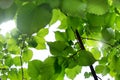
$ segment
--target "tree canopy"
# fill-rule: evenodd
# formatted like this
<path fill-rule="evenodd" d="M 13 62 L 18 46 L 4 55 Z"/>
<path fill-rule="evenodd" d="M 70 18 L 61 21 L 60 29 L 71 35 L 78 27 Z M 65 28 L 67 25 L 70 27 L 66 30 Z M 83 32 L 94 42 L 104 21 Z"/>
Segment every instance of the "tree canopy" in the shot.
<path fill-rule="evenodd" d="M 65 74 L 69 78 L 73 80 L 81 71 L 83 67 L 88 66 L 92 72 L 85 72 L 84 74 L 85 78 L 89 78 L 91 76 L 96 80 L 102 80 L 102 77 L 99 77 L 98 74 L 105 76 L 108 74 L 116 80 L 120 80 L 120 0 L 0 0 L 0 24 L 6 21 L 13 20 L 16 22 L 16 28 L 9 33 L 5 35 L 0 34 L 0 78 L 3 80 L 11 79 L 9 80 L 64 80 Z M 50 50 L 51 55 L 43 61 L 39 60 L 32 60 L 33 54 L 32 48 L 39 50 L 47 49 L 45 48 L 49 47 L 49 52 Z M 60 21 L 60 24 L 56 31 L 54 31 L 55 37 L 55 41 L 49 41 L 45 40 L 45 36 L 49 34 L 50 26 L 58 21 Z M 22 65 L 26 64 L 27 68 Z M 95 66 L 94 63 L 98 63 Z"/>

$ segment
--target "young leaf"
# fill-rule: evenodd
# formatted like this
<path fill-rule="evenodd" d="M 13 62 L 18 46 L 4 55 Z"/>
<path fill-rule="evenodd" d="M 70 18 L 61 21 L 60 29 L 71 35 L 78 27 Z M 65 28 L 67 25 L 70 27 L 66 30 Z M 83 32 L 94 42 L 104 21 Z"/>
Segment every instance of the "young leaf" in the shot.
<path fill-rule="evenodd" d="M 45 41 L 44 37 L 35 36 L 34 38 L 37 43 L 36 49 L 45 49 L 46 47 Z"/>
<path fill-rule="evenodd" d="M 101 54 L 99 50 L 97 49 L 99 48 L 92 48 L 91 51 L 96 60 L 98 60 L 100 58 Z"/>
<path fill-rule="evenodd" d="M 27 62 L 32 59 L 33 54 L 32 50 L 28 49 L 25 49 L 22 54 L 22 58 L 24 62 Z"/>
<path fill-rule="evenodd" d="M 21 66 L 20 56 L 17 56 L 13 58 L 13 62 L 15 65 L 16 66 Z"/>
<path fill-rule="evenodd" d="M 65 72 L 67 76 L 68 77 L 73 80 L 76 76 L 78 74 L 81 72 L 81 66 L 77 66 L 79 65 L 76 66 L 71 69 L 68 68 L 66 70 L 65 68 Z"/>

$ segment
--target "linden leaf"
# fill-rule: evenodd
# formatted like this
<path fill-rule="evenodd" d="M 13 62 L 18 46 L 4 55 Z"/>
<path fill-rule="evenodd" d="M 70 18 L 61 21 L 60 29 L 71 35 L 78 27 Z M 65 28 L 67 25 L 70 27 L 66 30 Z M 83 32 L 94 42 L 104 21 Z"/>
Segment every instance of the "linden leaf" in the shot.
<path fill-rule="evenodd" d="M 107 0 L 87 0 L 87 5 L 88 3 L 87 7 L 87 11 L 90 13 L 96 14 L 97 15 L 101 15 L 105 14 L 108 10 L 108 5 L 109 7 Z"/>

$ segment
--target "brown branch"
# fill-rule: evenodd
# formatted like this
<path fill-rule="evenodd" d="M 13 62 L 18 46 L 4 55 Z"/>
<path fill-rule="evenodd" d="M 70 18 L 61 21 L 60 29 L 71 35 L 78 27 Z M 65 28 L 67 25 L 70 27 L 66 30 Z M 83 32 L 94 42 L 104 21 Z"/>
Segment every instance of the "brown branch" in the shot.
<path fill-rule="evenodd" d="M 83 50 L 85 50 L 85 48 L 82 41 L 81 37 L 78 32 L 77 29 L 75 32 L 77 40 L 78 40 L 80 48 Z M 98 78 L 94 69 L 92 65 L 89 66 L 92 74 L 94 78 L 94 80 L 98 80 Z"/>

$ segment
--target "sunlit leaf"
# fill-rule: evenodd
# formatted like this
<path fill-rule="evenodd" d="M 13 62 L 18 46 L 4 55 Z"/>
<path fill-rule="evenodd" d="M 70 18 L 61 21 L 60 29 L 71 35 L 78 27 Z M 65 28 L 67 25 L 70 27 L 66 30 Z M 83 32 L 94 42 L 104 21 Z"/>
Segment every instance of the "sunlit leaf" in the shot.
<path fill-rule="evenodd" d="M 8 55 L 7 55 L 5 59 L 5 65 L 9 66 L 10 68 L 13 64 L 13 61 L 12 56 Z"/>
<path fill-rule="evenodd" d="M 21 61 L 19 56 L 17 56 L 13 58 L 13 63 L 17 66 L 21 66 Z"/>
<path fill-rule="evenodd" d="M 92 48 L 91 51 L 96 60 L 98 60 L 101 56 L 101 54 L 99 50 L 97 49 L 99 48 Z"/>
<path fill-rule="evenodd" d="M 17 80 L 18 78 L 17 73 L 18 75 L 18 73 L 17 69 L 13 68 L 14 69 L 10 69 L 12 70 L 8 72 L 8 78 L 10 78 L 12 80 Z M 13 78 L 13 76 L 14 76 L 14 77 Z"/>
<path fill-rule="evenodd" d="M 37 43 L 36 49 L 45 49 L 46 47 L 45 43 L 45 39 L 43 37 L 35 36 L 35 38 L 34 36 L 35 40 Z"/>
<path fill-rule="evenodd" d="M 103 29 L 102 29 L 101 33 L 104 40 L 109 41 L 114 38 L 115 35 L 113 29 L 111 28 L 105 28 Z"/>
<path fill-rule="evenodd" d="M 22 59 L 26 62 L 27 62 L 32 59 L 33 54 L 32 50 L 28 49 L 25 49 L 23 53 L 22 54 Z"/>
<path fill-rule="evenodd" d="M 78 73 L 79 74 L 81 71 L 81 67 L 77 65 L 78 66 L 76 66 L 71 69 L 68 68 L 66 69 L 65 70 L 66 75 L 71 79 L 74 79 Z"/>
<path fill-rule="evenodd" d="M 45 37 L 48 33 L 48 31 L 49 33 L 48 28 L 44 28 L 40 30 L 39 30 L 37 34 L 37 36 L 41 37 Z"/>
<path fill-rule="evenodd" d="M 102 73 L 105 67 L 104 65 L 98 65 L 95 67 L 95 71 L 98 73 Z"/>
<path fill-rule="evenodd" d="M 58 27 L 61 29 L 66 29 L 67 27 L 67 17 L 58 9 L 53 9 L 53 14 L 52 18 L 50 22 L 50 26 L 51 25 L 57 21 L 60 20 L 61 22 L 60 26 Z"/>

